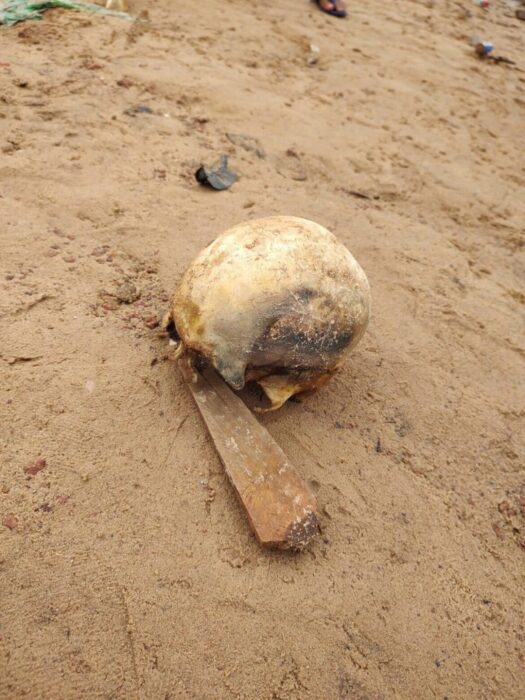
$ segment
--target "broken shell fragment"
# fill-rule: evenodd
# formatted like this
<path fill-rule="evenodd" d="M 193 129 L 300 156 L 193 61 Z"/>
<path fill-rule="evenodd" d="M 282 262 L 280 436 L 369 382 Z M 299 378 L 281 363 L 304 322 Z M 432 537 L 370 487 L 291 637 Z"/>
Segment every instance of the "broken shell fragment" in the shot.
<path fill-rule="evenodd" d="M 276 216 L 240 224 L 222 234 L 197 256 L 186 272 L 173 298 L 167 321 L 173 321 L 183 351 L 189 351 L 211 363 L 233 389 L 241 390 L 247 381 L 256 381 L 263 389 L 271 404 L 270 411 L 280 407 L 292 396 L 317 389 L 330 379 L 346 355 L 362 337 L 368 323 L 370 312 L 370 289 L 365 273 L 346 247 L 328 230 L 312 221 L 288 216 Z"/>

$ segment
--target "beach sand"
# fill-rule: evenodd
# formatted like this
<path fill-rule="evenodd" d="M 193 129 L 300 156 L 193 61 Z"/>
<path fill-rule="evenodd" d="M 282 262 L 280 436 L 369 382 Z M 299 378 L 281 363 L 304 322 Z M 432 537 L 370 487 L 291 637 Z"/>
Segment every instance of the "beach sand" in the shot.
<path fill-rule="evenodd" d="M 143 17 L 141 24 L 74 11 L 50 10 L 41 20 L 0 28 L 0 339 L 0 699 L 296 700 L 523 699 L 525 671 L 524 301 L 525 59 L 523 27 L 510 5 L 497 1 L 485 12 L 469 2 L 350 3 L 348 20 L 330 19 L 309 2 L 268 3 L 206 0 L 200 3 L 131 1 L 130 11 Z M 278 214 L 308 217 L 328 227 L 347 245 L 370 277 L 374 314 L 366 335 L 335 378 L 312 398 L 260 418 L 318 496 L 323 534 L 300 554 L 263 551 L 256 543 L 195 406 L 158 335 L 157 318 L 192 258 L 219 233 L 242 220 Z M 225 153 L 239 178 L 230 190 L 216 193 L 195 183 L 194 170 Z M 478 60 L 469 41 L 476 32 L 517 65 Z M 227 132 L 257 138 L 259 154 L 229 141 Z"/>

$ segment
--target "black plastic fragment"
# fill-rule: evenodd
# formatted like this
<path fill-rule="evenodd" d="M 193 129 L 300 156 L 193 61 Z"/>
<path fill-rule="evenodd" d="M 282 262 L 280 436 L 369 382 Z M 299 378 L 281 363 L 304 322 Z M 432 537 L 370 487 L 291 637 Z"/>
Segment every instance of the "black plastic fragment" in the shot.
<path fill-rule="evenodd" d="M 216 190 L 225 190 L 232 186 L 237 179 L 237 175 L 228 168 L 228 156 L 222 155 L 218 161 L 210 167 L 202 166 L 196 171 L 195 176 L 196 180 L 202 185 L 211 187 Z"/>

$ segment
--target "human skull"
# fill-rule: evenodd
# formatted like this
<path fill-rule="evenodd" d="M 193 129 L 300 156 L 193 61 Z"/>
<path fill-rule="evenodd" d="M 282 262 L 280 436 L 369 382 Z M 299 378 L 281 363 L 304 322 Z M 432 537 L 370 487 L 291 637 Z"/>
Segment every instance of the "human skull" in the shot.
<path fill-rule="evenodd" d="M 233 389 L 241 390 L 247 381 L 257 381 L 272 404 L 268 410 L 278 409 L 291 396 L 313 390 L 323 385 L 339 367 L 344 357 L 360 340 L 368 323 L 370 312 L 370 289 L 365 273 L 346 247 L 327 229 L 309 220 L 287 216 L 275 216 L 240 224 L 222 234 L 200 253 L 185 273 L 173 297 L 169 314 L 180 339 L 180 352 L 189 351 L 208 360 Z"/>

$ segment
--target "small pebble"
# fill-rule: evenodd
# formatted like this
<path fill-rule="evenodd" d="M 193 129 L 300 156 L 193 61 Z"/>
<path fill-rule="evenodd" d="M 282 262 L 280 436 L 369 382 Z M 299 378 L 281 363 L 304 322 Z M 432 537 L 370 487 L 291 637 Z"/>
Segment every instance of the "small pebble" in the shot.
<path fill-rule="evenodd" d="M 38 458 L 35 462 L 28 465 L 23 469 L 25 473 L 31 476 L 35 475 L 46 467 L 46 460 L 43 458 Z"/>
<path fill-rule="evenodd" d="M 17 518 L 12 514 L 9 514 L 2 518 L 2 525 L 11 530 L 13 530 L 17 528 L 18 522 Z"/>
<path fill-rule="evenodd" d="M 134 284 L 128 281 L 121 283 L 117 289 L 114 296 L 122 303 L 130 304 L 140 298 L 140 292 Z"/>
<path fill-rule="evenodd" d="M 153 329 L 159 326 L 159 320 L 157 316 L 152 316 L 144 318 L 144 322 L 147 328 L 152 329 Z"/>

